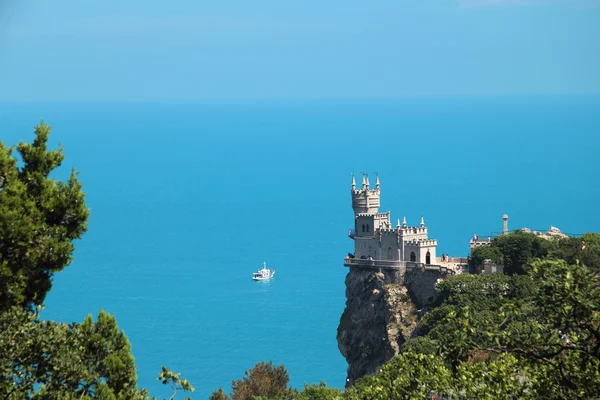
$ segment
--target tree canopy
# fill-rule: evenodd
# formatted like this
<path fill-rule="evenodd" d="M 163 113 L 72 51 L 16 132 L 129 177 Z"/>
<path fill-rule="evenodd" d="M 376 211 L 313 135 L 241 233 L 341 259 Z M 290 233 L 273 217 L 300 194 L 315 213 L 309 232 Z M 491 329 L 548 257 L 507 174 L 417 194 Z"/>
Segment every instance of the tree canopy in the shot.
<path fill-rule="evenodd" d="M 470 260 L 471 264 L 476 266 L 482 264 L 484 260 L 489 259 L 494 262 L 504 264 L 504 273 L 509 275 L 526 273 L 528 265 L 534 260 L 547 258 L 564 260 L 569 264 L 574 264 L 578 261 L 592 269 L 600 271 L 600 235 L 596 233 L 587 233 L 579 237 L 552 238 L 548 239 L 530 232 L 517 230 L 507 235 L 501 235 L 494 238 L 489 245 L 477 247 L 471 255 Z"/>
<path fill-rule="evenodd" d="M 35 129 L 35 138 L 32 143 L 21 142 L 17 147 L 23 166 L 19 168 L 17 160 L 12 154 L 13 148 L 0 144 L 0 310 L 5 310 L 14 305 L 32 310 L 43 302 L 47 293 L 51 288 L 53 274 L 62 270 L 71 262 L 74 249 L 73 241 L 80 238 L 86 230 L 89 212 L 85 203 L 85 193 L 74 169 L 66 183 L 49 178 L 50 173 L 60 165 L 64 159 L 62 148 L 50 151 L 47 144 L 51 128 L 42 121 Z"/>
<path fill-rule="evenodd" d="M 79 239 L 86 230 L 89 213 L 85 203 L 85 194 L 74 170 L 66 182 L 51 179 L 50 175 L 64 160 L 62 149 L 48 150 L 50 127 L 43 122 L 35 127 L 35 137 L 32 143 L 20 143 L 17 147 L 23 165 L 12 155 L 13 149 L 0 142 L 0 398 L 7 400 L 40 399 L 84 399 L 122 400 L 151 399 L 146 390 L 137 388 L 136 368 L 128 339 L 118 327 L 115 317 L 103 311 L 99 312 L 96 322 L 89 315 L 82 323 L 64 324 L 39 319 L 39 312 L 51 285 L 53 275 L 66 267 L 72 260 L 75 239 Z M 174 388 L 172 399 L 179 390 L 190 391 L 195 390 L 187 380 L 163 367 L 158 379 Z"/>

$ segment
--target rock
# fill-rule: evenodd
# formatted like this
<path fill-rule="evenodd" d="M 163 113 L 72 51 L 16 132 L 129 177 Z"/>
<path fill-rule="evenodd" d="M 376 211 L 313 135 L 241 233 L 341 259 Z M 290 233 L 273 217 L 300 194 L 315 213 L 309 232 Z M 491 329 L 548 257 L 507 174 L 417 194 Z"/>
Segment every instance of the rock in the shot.
<path fill-rule="evenodd" d="M 365 375 L 375 374 L 378 368 L 393 357 L 398 354 L 401 346 L 411 335 L 417 324 L 417 310 L 410 298 L 406 287 L 400 284 L 394 283 L 392 278 L 383 273 L 368 269 L 351 268 L 346 278 L 346 307 L 341 318 L 337 333 L 338 348 L 349 364 L 347 386 L 352 385 L 355 380 Z"/>
<path fill-rule="evenodd" d="M 549 230 L 545 233 L 538 231 L 532 231 L 531 229 L 527 228 L 522 228 L 523 233 L 524 232 L 531 233 L 547 240 L 552 240 L 569 237 L 565 234 L 561 232 L 559 228 L 552 226 L 551 226 Z"/>

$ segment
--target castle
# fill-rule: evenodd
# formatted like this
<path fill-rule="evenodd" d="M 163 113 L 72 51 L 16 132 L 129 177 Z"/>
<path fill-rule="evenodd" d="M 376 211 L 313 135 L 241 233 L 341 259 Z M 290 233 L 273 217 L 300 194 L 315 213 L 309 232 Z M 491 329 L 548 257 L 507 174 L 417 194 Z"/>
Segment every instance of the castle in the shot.
<path fill-rule="evenodd" d="M 357 188 L 354 174 L 352 175 L 351 192 L 355 223 L 354 229 L 349 231 L 348 236 L 354 240 L 354 254 L 348 257 L 347 265 L 353 264 L 350 259 L 374 260 L 378 264 L 401 264 L 405 262 L 429 265 L 437 264 L 436 254 L 437 240 L 428 238 L 428 231 L 422 216 L 419 226 L 407 226 L 405 216 L 402 222 L 398 219 L 396 227 L 391 226 L 391 211 L 379 212 L 380 204 L 380 181 L 377 175 L 374 189 L 370 189 L 370 185 L 368 175 L 363 173 L 361 187 Z"/>

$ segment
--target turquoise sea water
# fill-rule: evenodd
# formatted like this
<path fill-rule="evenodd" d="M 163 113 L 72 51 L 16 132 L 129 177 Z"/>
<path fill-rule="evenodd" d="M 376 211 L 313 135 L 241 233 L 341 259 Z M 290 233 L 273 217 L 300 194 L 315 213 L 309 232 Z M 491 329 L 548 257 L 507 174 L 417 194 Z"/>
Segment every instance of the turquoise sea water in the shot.
<path fill-rule="evenodd" d="M 346 364 L 337 348 L 336 329 L 345 304 L 343 256 L 353 248 L 346 231 L 353 226 L 349 192 L 350 172 L 379 172 L 382 188 L 382 210 L 391 210 L 393 220 L 406 215 L 409 225 L 418 223 L 422 214 L 440 253 L 467 256 L 469 236 L 502 230 L 502 214 L 508 213 L 510 228 L 548 229 L 552 225 L 572 234 L 600 230 L 599 198 L 600 98 L 504 99 L 263 103 L 66 103 L 0 104 L 0 139 L 9 144 L 32 139 L 32 127 L 43 117 L 53 128 L 52 144 L 62 143 L 67 159 L 56 177 L 65 177 L 73 165 L 79 170 L 91 212 L 89 230 L 77 244 L 74 263 L 56 276 L 42 317 L 71 323 L 103 309 L 115 315 L 131 341 L 138 368 L 139 384 L 158 396 L 168 396 L 155 379 L 162 365 L 180 372 L 196 386 L 195 398 L 205 398 L 221 385 L 228 391 L 232 379 L 238 379 L 258 361 L 269 360 L 287 365 L 293 387 L 325 380 L 330 386 L 344 387 Z M 252 282 L 250 276 L 265 261 L 278 272 L 270 283 Z"/>

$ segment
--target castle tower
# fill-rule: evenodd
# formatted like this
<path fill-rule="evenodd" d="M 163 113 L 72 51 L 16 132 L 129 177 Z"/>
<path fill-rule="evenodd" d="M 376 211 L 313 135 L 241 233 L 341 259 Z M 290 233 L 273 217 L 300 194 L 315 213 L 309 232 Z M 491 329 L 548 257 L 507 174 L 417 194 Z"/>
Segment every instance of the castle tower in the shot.
<path fill-rule="evenodd" d="M 369 187 L 369 182 L 367 174 L 362 173 L 362 185 L 361 189 L 356 189 L 355 180 L 353 175 L 351 191 L 352 199 L 352 206 L 354 211 L 355 217 L 359 214 L 374 214 L 378 213 L 380 205 L 380 191 L 379 178 L 377 177 L 375 190 L 371 190 Z"/>
<path fill-rule="evenodd" d="M 509 215 L 505 214 L 503 216 L 503 234 L 506 235 L 508 234 L 508 216 Z"/>

